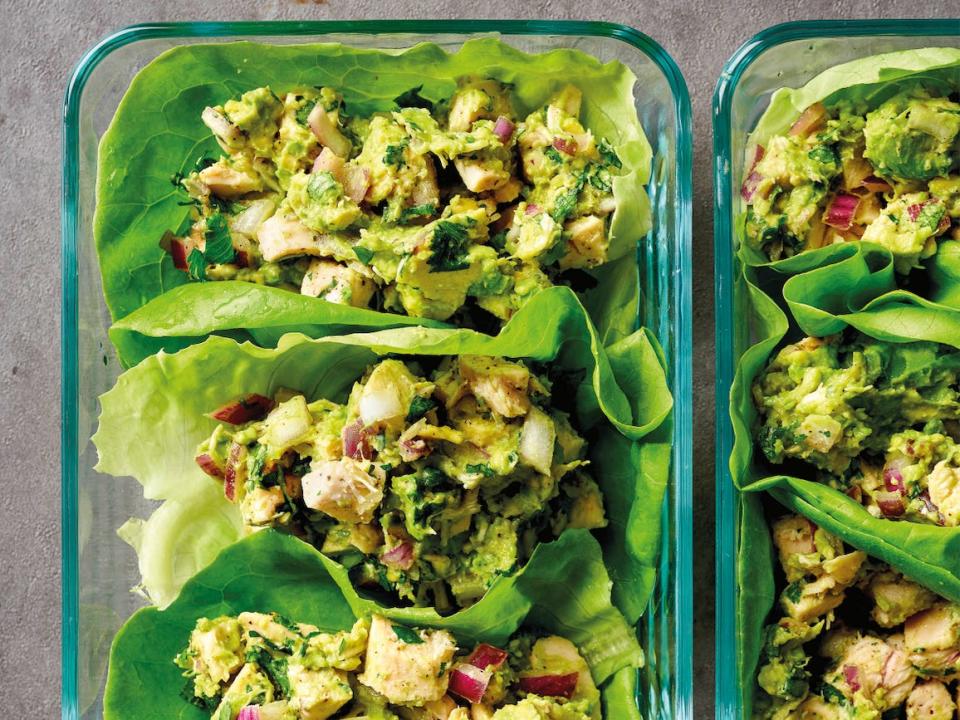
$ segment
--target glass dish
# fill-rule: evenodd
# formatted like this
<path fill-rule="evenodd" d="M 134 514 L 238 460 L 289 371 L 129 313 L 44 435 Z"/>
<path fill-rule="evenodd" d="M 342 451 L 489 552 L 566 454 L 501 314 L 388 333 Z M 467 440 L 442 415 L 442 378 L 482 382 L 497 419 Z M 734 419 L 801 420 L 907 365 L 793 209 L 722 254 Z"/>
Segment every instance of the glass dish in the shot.
<path fill-rule="evenodd" d="M 495 34 L 524 51 L 539 52 L 558 47 L 575 47 L 607 61 L 617 59 L 629 66 L 638 77 L 637 109 L 655 154 L 649 190 L 654 209 L 654 228 L 640 244 L 637 260 L 643 292 L 637 322 L 656 331 L 667 356 L 672 393 L 677 400 L 672 429 L 674 446 L 670 490 L 662 512 L 663 535 L 658 583 L 639 631 L 646 655 L 638 702 L 645 718 L 692 718 L 691 683 L 691 356 L 690 302 L 691 168 L 690 106 L 685 84 L 674 62 L 654 41 L 629 27 L 603 23 L 536 21 L 335 22 L 158 24 L 130 27 L 106 38 L 81 59 L 68 85 L 65 110 L 62 233 L 63 268 L 62 393 L 62 459 L 63 645 L 62 718 L 100 718 L 104 676 L 111 640 L 116 629 L 143 601 L 129 590 L 139 577 L 135 555 L 116 535 L 115 529 L 131 516 L 143 516 L 151 507 L 134 484 L 95 473 L 96 453 L 90 441 L 98 413 L 97 397 L 111 386 L 121 370 L 106 336 L 110 320 L 103 299 L 92 233 L 98 143 L 133 75 L 157 55 L 178 44 L 252 39 L 267 43 L 338 42 L 364 48 L 403 48 L 428 39 L 452 50 L 468 38 Z"/>
<path fill-rule="evenodd" d="M 747 298 L 735 296 L 734 279 L 740 267 L 735 257 L 734 219 L 743 210 L 740 194 L 746 138 L 767 106 L 772 93 L 780 87 L 799 87 L 829 67 L 854 59 L 889 51 L 936 46 L 960 46 L 960 19 L 942 20 L 908 20 L 822 21 L 787 23 L 767 29 L 744 44 L 727 62 L 718 81 L 713 101 L 714 119 L 716 362 L 716 516 L 716 718 L 726 720 L 739 720 L 742 715 L 742 688 L 738 687 L 736 655 L 736 617 L 739 502 L 727 465 L 733 444 L 733 432 L 729 414 L 729 395 L 738 359 L 751 342 L 749 325 L 734 319 L 747 317 Z"/>

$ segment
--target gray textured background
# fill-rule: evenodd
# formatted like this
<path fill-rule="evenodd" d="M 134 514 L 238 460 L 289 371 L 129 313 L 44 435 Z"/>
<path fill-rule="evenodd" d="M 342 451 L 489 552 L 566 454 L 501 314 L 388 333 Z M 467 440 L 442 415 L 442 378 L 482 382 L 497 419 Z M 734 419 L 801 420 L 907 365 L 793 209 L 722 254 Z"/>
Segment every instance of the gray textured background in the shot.
<path fill-rule="evenodd" d="M 59 706 L 60 613 L 59 364 L 60 300 L 59 251 L 60 130 L 62 97 L 69 72 L 85 50 L 110 31 L 132 23 L 175 20 L 507 17 L 603 19 L 632 25 L 659 41 L 675 58 L 687 80 L 693 103 L 695 139 L 694 267 L 695 479 L 695 717 L 706 718 L 713 714 L 713 348 L 711 166 L 711 94 L 722 64 L 742 42 L 764 27 L 787 20 L 852 17 L 958 17 L 958 0 L 912 0 L 905 2 L 818 0 L 716 4 L 708 2 L 561 0 L 538 2 L 450 0 L 329 0 L 320 3 L 289 0 L 160 0 L 72 2 L 0 0 L 0 242 L 4 248 L 0 263 L 3 321 L 0 325 L 0 463 L 0 613 L 5 623 L 0 639 L 0 706 L 8 717 L 53 718 Z"/>

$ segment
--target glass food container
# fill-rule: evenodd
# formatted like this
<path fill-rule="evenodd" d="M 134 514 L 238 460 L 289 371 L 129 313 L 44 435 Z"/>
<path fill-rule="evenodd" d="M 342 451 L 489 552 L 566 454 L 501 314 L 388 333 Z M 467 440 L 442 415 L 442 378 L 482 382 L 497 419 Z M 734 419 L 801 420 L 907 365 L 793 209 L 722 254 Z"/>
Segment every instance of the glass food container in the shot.
<path fill-rule="evenodd" d="M 99 142 L 134 74 L 161 53 L 180 44 L 251 39 L 263 43 L 337 42 L 360 48 L 404 48 L 425 40 L 452 50 L 476 36 L 496 36 L 527 53 L 571 46 L 604 60 L 621 60 L 637 75 L 636 107 L 654 152 L 652 176 L 648 188 L 654 211 L 652 231 L 638 245 L 637 266 L 643 292 L 636 322 L 655 331 L 667 355 L 670 386 L 677 404 L 671 428 L 674 443 L 670 487 L 662 512 L 663 527 L 659 579 L 638 631 L 646 654 L 638 701 L 645 718 L 692 718 L 691 683 L 691 341 L 690 318 L 691 151 L 690 106 L 685 84 L 674 62 L 655 41 L 626 26 L 602 23 L 536 21 L 331 22 L 158 24 L 130 27 L 105 39 L 82 58 L 69 83 L 65 101 L 62 233 L 63 267 L 62 386 L 63 718 L 99 718 L 110 642 L 122 622 L 144 601 L 130 590 L 139 576 L 135 554 L 116 536 L 116 529 L 131 516 L 144 516 L 152 507 L 135 484 L 95 473 L 96 453 L 90 440 L 98 414 L 98 396 L 112 385 L 121 370 L 108 340 L 109 316 L 104 303 L 92 232 Z"/>
<path fill-rule="evenodd" d="M 743 713 L 743 690 L 737 680 L 737 621 L 736 617 L 739 510 L 738 494 L 729 473 L 729 458 L 734 443 L 729 411 L 730 391 L 738 359 L 751 343 L 747 298 L 735 290 L 734 279 L 739 268 L 736 252 L 735 220 L 745 210 L 739 190 L 743 181 L 746 139 L 769 103 L 771 93 L 782 87 L 799 87 L 833 65 L 880 53 L 924 47 L 960 47 L 960 19 L 942 20 L 905 20 L 825 21 L 786 23 L 763 31 L 744 44 L 726 63 L 717 85 L 713 101 L 714 121 L 716 352 L 716 479 L 717 485 L 716 520 L 716 718 L 726 720 L 739 720 Z"/>

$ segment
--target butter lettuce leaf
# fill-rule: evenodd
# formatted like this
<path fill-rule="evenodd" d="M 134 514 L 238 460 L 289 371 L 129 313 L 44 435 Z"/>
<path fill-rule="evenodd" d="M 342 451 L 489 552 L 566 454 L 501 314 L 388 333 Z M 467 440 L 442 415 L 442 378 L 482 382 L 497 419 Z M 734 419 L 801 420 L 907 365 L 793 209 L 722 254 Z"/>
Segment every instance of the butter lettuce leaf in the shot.
<path fill-rule="evenodd" d="M 472 331 L 414 327 L 315 339 L 299 334 L 284 335 L 276 348 L 263 348 L 217 336 L 173 354 L 158 353 L 121 375 L 114 388 L 102 396 L 99 428 L 93 439 L 99 453 L 98 471 L 139 480 L 146 498 L 167 501 L 152 519 L 127 526 L 137 530 L 144 591 L 160 606 L 170 603 L 184 580 L 205 565 L 216 551 L 239 538 L 241 532 L 230 524 L 237 508 L 221 497 L 190 506 L 199 488 L 219 488 L 194 463 L 195 447 L 216 425 L 205 413 L 247 392 L 270 395 L 279 387 L 295 388 L 312 398 L 325 397 L 342 401 L 363 370 L 381 356 L 475 354 L 522 358 L 550 362 L 561 369 L 578 426 L 593 438 L 590 459 L 599 467 L 594 474 L 608 498 L 606 505 L 610 524 L 603 532 L 605 559 L 614 582 L 614 601 L 633 623 L 646 605 L 653 584 L 660 533 L 659 517 L 666 486 L 670 455 L 667 435 L 672 404 L 659 348 L 653 336 L 642 330 L 616 343 L 607 355 L 575 296 L 567 291 L 538 309 L 533 305 L 526 321 L 509 325 L 495 338 Z M 199 552 L 188 546 L 196 534 L 208 538 L 209 548 Z M 188 534 L 175 531 L 179 526 L 189 528 Z"/>
<path fill-rule="evenodd" d="M 635 270 L 622 278 L 634 289 L 640 286 L 633 257 L 636 244 L 651 228 L 651 207 L 644 188 L 650 177 L 652 149 L 643 132 L 634 103 L 635 74 L 620 62 L 604 63 L 580 51 L 565 48 L 531 56 L 492 38 L 470 40 L 452 54 L 433 44 L 420 44 L 402 51 L 356 49 L 337 44 L 268 45 L 247 42 L 183 45 L 161 54 L 135 76 L 100 144 L 94 233 L 107 307 L 116 322 L 140 311 L 110 334 L 126 367 L 159 348 L 171 350 L 203 338 L 206 334 L 271 329 L 273 337 L 294 330 L 317 336 L 342 332 L 345 328 L 391 327 L 417 321 L 399 316 L 340 307 L 313 297 L 278 298 L 282 291 L 221 282 L 204 283 L 169 297 L 164 294 L 188 282 L 186 274 L 176 269 L 158 244 L 165 231 L 177 229 L 189 214 L 170 177 L 189 171 L 200 158 L 219 155 L 219 149 L 200 117 L 201 110 L 250 89 L 267 85 L 278 93 L 299 85 L 331 86 L 342 92 L 349 112 L 359 115 L 395 109 L 395 98 L 417 87 L 420 97 L 435 103 L 451 96 L 461 75 L 485 75 L 512 84 L 518 112 L 523 115 L 543 104 L 562 85 L 573 82 L 583 93 L 582 121 L 598 136 L 609 139 L 624 168 L 612 182 L 618 205 L 611 222 L 610 260 L 630 257 Z M 635 305 L 607 304 L 612 316 L 595 318 L 601 327 L 636 322 Z M 623 293 L 625 288 L 601 283 L 592 294 Z"/>
<path fill-rule="evenodd" d="M 310 623 L 327 632 L 349 629 L 357 617 L 368 616 L 376 607 L 358 603 L 351 587 L 346 593 L 330 571 L 330 561 L 303 541 L 267 529 L 225 548 L 210 565 L 186 583 L 177 600 L 166 609 L 144 608 L 136 612 L 121 629 L 113 641 L 104 700 L 104 716 L 107 720 L 189 718 L 205 719 L 210 716 L 179 697 L 185 681 L 172 659 L 186 644 L 197 619 L 247 611 L 276 612 L 295 621 Z M 396 622 L 449 629 L 462 644 L 478 642 L 502 643 L 530 620 L 541 631 L 563 635 L 582 647 L 596 682 L 600 683 L 609 717 L 635 718 L 636 667 L 642 663 L 642 652 L 624 618 L 610 604 L 609 585 L 596 541 L 586 532 L 570 533 L 557 543 L 568 559 L 558 564 L 556 555 L 534 562 L 514 578 L 502 578 L 503 598 L 514 611 L 504 614 L 498 605 L 484 601 L 464 612 L 444 619 L 426 612 L 390 611 Z M 537 611 L 548 605 L 551 613 Z"/>

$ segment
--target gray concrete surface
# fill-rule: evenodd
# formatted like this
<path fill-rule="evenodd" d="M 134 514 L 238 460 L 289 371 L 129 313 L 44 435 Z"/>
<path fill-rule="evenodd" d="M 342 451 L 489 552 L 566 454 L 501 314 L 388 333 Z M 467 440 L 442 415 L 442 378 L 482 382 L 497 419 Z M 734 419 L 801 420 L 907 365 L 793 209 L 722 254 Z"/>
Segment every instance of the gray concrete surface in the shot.
<path fill-rule="evenodd" d="M 49 718 L 58 714 L 60 639 L 59 337 L 60 326 L 59 221 L 61 100 L 68 74 L 85 49 L 110 31 L 137 22 L 200 19 L 292 19 L 505 17 L 603 19 L 632 25 L 656 39 L 673 55 L 686 77 L 693 103 L 695 125 L 694 294 L 696 458 L 695 528 L 695 714 L 699 719 L 713 716 L 713 620 L 713 315 L 710 100 L 722 64 L 743 41 L 764 27 L 787 20 L 851 17 L 957 17 L 960 10 L 957 0 L 912 0 L 899 3 L 876 0 L 810 0 L 717 4 L 701 0 L 673 4 L 667 0 L 551 0 L 530 2 L 450 0 L 335 0 L 299 2 L 292 0 L 199 0 L 69 2 L 1 0 L 0 9 L 0 242 L 4 247 L 0 263 L 3 321 L 0 325 L 0 463 L 0 611 L 5 629 L 0 637 L 0 706 L 8 717 Z"/>

